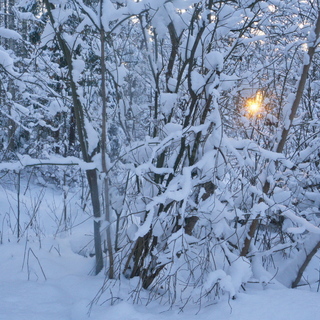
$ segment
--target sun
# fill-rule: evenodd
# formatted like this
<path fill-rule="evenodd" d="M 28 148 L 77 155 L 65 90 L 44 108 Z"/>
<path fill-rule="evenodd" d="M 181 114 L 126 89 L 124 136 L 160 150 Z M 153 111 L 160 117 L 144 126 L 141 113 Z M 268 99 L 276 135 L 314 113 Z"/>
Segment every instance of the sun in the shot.
<path fill-rule="evenodd" d="M 260 108 L 259 104 L 254 102 L 253 102 L 249 104 L 248 105 L 248 109 L 249 113 L 254 114 L 258 112 Z"/>
<path fill-rule="evenodd" d="M 251 117 L 256 115 L 259 114 L 262 108 L 263 99 L 263 95 L 261 91 L 257 91 L 256 95 L 254 97 L 250 98 L 246 101 L 246 109 L 248 113 L 249 116 Z"/>

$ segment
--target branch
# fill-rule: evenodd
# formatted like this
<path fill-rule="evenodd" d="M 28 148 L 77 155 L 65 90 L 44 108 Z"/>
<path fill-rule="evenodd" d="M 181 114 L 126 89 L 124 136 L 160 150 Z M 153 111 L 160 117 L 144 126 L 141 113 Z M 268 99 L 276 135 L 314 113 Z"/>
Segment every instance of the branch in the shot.
<path fill-rule="evenodd" d="M 291 108 L 291 112 L 289 117 L 289 121 L 290 121 L 289 125 L 285 126 L 282 132 L 281 139 L 276 150 L 278 153 L 282 153 L 291 127 L 301 101 L 302 97 L 309 71 L 317 45 L 319 37 L 320 31 L 320 11 L 318 11 L 318 16 L 315 29 L 315 38 L 312 45 L 309 48 L 307 53 L 308 59 L 308 63 L 304 64 L 302 72 L 295 97 Z"/>

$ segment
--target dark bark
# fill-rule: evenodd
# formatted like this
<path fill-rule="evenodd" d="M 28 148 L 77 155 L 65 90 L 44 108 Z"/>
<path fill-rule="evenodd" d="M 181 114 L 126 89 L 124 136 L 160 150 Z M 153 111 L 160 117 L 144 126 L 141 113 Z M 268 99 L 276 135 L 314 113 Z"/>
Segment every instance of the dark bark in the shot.
<path fill-rule="evenodd" d="M 297 274 L 296 278 L 292 283 L 291 287 L 294 288 L 296 288 L 301 280 L 303 273 L 309 264 L 311 260 L 320 248 L 320 241 L 316 243 L 316 244 L 312 249 L 306 256 L 306 257 L 304 261 L 300 267 Z"/>
<path fill-rule="evenodd" d="M 308 57 L 308 64 L 304 65 L 297 89 L 296 95 L 292 105 L 291 112 L 289 117 L 290 123 L 287 127 L 284 127 L 282 132 L 281 139 L 277 147 L 277 152 L 282 153 L 284 149 L 285 144 L 294 119 L 296 115 L 299 106 L 302 98 L 309 71 L 317 45 L 317 41 L 319 37 L 320 29 L 320 12 L 319 10 L 317 20 L 315 28 L 315 40 L 312 46 L 310 46 L 307 53 Z"/>
<path fill-rule="evenodd" d="M 91 162 L 91 157 L 88 151 L 87 138 L 87 134 L 84 122 L 84 110 L 77 92 L 77 84 L 74 80 L 72 74 L 73 69 L 72 60 L 72 53 L 61 33 L 59 29 L 55 28 L 55 22 L 52 13 L 52 8 L 49 0 L 44 0 L 50 21 L 54 29 L 60 48 L 61 49 L 69 71 L 68 75 L 70 82 L 71 91 L 74 110 L 75 120 L 78 136 L 83 158 L 85 162 Z M 94 224 L 94 233 L 95 255 L 96 260 L 95 273 L 96 275 L 103 269 L 103 260 L 101 243 L 100 222 L 101 215 L 97 173 L 95 169 L 86 170 L 86 174 L 89 186 L 93 210 L 93 214 L 95 219 Z"/>
<path fill-rule="evenodd" d="M 307 53 L 308 57 L 308 64 L 304 65 L 300 79 L 298 85 L 296 95 L 291 108 L 291 112 L 289 116 L 289 125 L 285 126 L 282 131 L 281 138 L 277 147 L 276 152 L 281 153 L 283 152 L 288 136 L 290 130 L 295 117 L 303 95 L 304 90 L 310 67 L 311 66 L 315 51 L 317 46 L 317 42 L 319 38 L 320 30 L 320 12 L 319 10 L 316 23 L 315 30 L 315 40 L 313 44 L 309 48 Z M 259 224 L 259 214 L 252 222 L 250 226 L 248 234 L 246 238 L 240 255 L 243 256 L 247 255 L 250 247 L 251 242 L 254 236 Z M 263 193 L 268 195 L 269 189 L 269 182 L 266 181 L 263 187 Z"/>

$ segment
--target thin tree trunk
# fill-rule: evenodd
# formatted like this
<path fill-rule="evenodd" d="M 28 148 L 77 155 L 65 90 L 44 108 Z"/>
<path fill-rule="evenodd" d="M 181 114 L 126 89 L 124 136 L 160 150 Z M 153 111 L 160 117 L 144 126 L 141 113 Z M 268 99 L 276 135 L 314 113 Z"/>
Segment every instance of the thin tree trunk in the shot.
<path fill-rule="evenodd" d="M 320 11 L 318 11 L 318 15 L 316 24 L 314 32 L 315 32 L 315 39 L 312 45 L 308 49 L 307 55 L 308 57 L 308 63 L 304 64 L 302 72 L 299 83 L 297 89 L 296 95 L 292 105 L 291 112 L 289 117 L 290 123 L 284 127 L 282 132 L 281 139 L 277 147 L 277 152 L 282 153 L 291 127 L 294 119 L 296 115 L 302 97 L 309 71 L 317 45 L 318 40 L 320 31 Z"/>
<path fill-rule="evenodd" d="M 85 162 L 91 162 L 91 156 L 89 155 L 87 143 L 87 134 L 84 121 L 84 112 L 82 104 L 78 96 L 77 89 L 77 85 L 74 80 L 72 74 L 73 69 L 72 60 L 72 53 L 60 32 L 55 26 L 55 21 L 53 17 L 49 0 L 44 0 L 45 5 L 49 16 L 50 21 L 55 31 L 58 41 L 60 47 L 68 65 L 69 73 L 68 72 L 70 82 L 75 119 L 79 141 L 83 158 Z M 100 222 L 101 215 L 97 172 L 94 168 L 86 171 L 86 174 L 89 186 L 94 218 L 94 240 L 96 264 L 95 269 L 95 274 L 97 274 L 103 269 L 103 260 L 101 243 Z"/>
<path fill-rule="evenodd" d="M 105 33 L 102 22 L 102 18 L 100 15 L 100 35 L 101 55 L 100 59 L 101 75 L 102 80 L 101 83 L 102 112 L 102 128 L 101 147 L 102 169 L 103 176 L 104 204 L 104 213 L 106 221 L 109 222 L 106 231 L 106 235 L 107 247 L 109 255 L 109 278 L 112 279 L 114 278 L 114 263 L 112 243 L 111 236 L 110 202 L 109 197 L 109 188 L 108 175 L 106 154 L 107 152 L 107 109 L 106 76 L 105 53 Z M 100 14 L 102 14 L 102 9 L 103 1 L 101 0 L 100 5 Z"/>
<path fill-rule="evenodd" d="M 291 112 L 289 116 L 289 124 L 285 124 L 285 125 L 282 131 L 281 138 L 277 147 L 276 152 L 281 153 L 283 152 L 286 141 L 294 119 L 301 101 L 307 78 L 308 78 L 308 74 L 314 55 L 317 46 L 317 42 L 319 37 L 320 31 L 320 11 L 318 11 L 318 15 L 314 32 L 315 32 L 315 39 L 313 43 L 309 48 L 307 53 L 308 59 L 308 63 L 304 65 L 302 71 L 300 79 L 298 85 L 296 95 L 291 108 Z M 252 240 L 259 224 L 259 220 L 260 216 L 258 215 L 252 222 L 250 226 L 249 231 L 240 254 L 241 256 L 245 256 L 248 254 Z M 269 182 L 266 181 L 263 187 L 263 193 L 266 194 L 269 192 Z"/>
<path fill-rule="evenodd" d="M 318 241 L 313 247 L 308 254 L 307 254 L 305 259 L 299 268 L 297 275 L 291 286 L 292 288 L 296 288 L 301 280 L 303 274 L 305 270 L 309 264 L 311 260 L 320 248 L 320 241 Z"/>
<path fill-rule="evenodd" d="M 8 121 L 8 152 L 14 152 L 16 143 L 15 134 L 17 129 L 17 125 L 13 119 L 9 118 Z M 14 4 L 14 0 L 9 0 L 6 4 L 7 8 L 5 8 L 6 13 L 5 20 L 5 28 L 12 29 L 10 30 L 15 30 L 15 22 L 13 10 Z M 16 90 L 13 79 L 9 79 L 8 84 L 8 90 L 11 96 L 11 101 L 16 101 Z M 15 41 L 11 39 L 5 39 L 6 48 L 15 52 L 16 48 Z M 8 114 L 12 117 L 12 111 L 11 102 L 9 102 L 9 107 Z"/>

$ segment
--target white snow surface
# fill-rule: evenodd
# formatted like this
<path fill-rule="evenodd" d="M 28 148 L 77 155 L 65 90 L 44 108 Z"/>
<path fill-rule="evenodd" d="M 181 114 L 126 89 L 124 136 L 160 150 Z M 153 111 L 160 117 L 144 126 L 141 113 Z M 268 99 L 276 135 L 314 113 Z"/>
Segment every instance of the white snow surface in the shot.
<path fill-rule="evenodd" d="M 88 275 L 93 263 L 92 259 L 83 257 L 74 253 L 70 248 L 69 239 L 48 239 L 44 241 L 42 249 L 36 249 L 37 243 L 27 243 L 27 251 L 31 248 L 39 260 L 47 279 L 44 279 L 38 263 L 32 254 L 29 254 L 29 267 L 26 261 L 22 269 L 25 247 L 25 243 L 12 243 L 0 245 L 1 262 L 0 267 L 0 320 L 7 320 L 29 319 L 36 320 L 74 320 L 91 319 L 100 320 L 104 319 L 113 320 L 194 320 L 198 319 L 207 320 L 213 319 L 218 320 L 280 320 L 284 319 L 297 320 L 317 319 L 320 312 L 319 293 L 300 290 L 277 288 L 268 288 L 263 290 L 261 286 L 256 284 L 247 287 L 247 291 L 239 294 L 236 300 L 225 300 L 208 307 L 188 306 L 179 314 L 179 308 L 168 310 L 168 306 L 161 306 L 155 303 L 146 306 L 133 304 L 125 299 L 125 289 L 122 294 L 122 301 L 112 306 L 107 303 L 94 306 L 89 317 L 87 313 L 90 302 L 98 291 L 104 280 L 103 275 L 95 276 Z M 30 280 L 28 280 L 28 267 L 30 272 Z"/>
<path fill-rule="evenodd" d="M 0 27 L 0 36 L 8 39 L 18 40 L 22 39 L 21 35 L 15 31 L 7 28 Z"/>
<path fill-rule="evenodd" d="M 104 320 L 200 320 L 280 320 L 284 319 L 297 320 L 312 320 L 319 319 L 320 309 L 320 293 L 316 292 L 316 288 L 310 290 L 308 286 L 298 289 L 287 289 L 275 280 L 264 282 L 253 281 L 245 286 L 245 290 L 236 293 L 236 300 L 229 299 L 228 294 L 224 295 L 218 303 L 203 305 L 200 309 L 199 305 L 187 305 L 182 310 L 177 306 L 161 305 L 155 301 L 145 305 L 143 299 L 148 296 L 146 291 L 142 293 L 141 304 L 134 304 L 129 300 L 129 296 L 135 288 L 136 279 L 129 280 L 125 279 L 110 286 L 97 304 L 94 304 L 89 317 L 88 313 L 90 304 L 104 283 L 105 278 L 103 272 L 97 276 L 91 276 L 95 259 L 78 254 L 80 250 L 92 239 L 92 220 L 80 210 L 77 211 L 77 219 L 74 223 L 72 231 L 56 232 L 57 226 L 52 218 L 53 210 L 58 216 L 62 211 L 60 200 L 61 192 L 53 186 L 46 184 L 46 191 L 35 222 L 42 226 L 41 235 L 36 235 L 32 230 L 24 232 L 19 243 L 4 222 L 10 215 L 12 226 L 16 215 L 11 212 L 15 210 L 15 192 L 13 187 L 8 187 L 1 179 L 0 197 L 1 217 L 0 244 L 0 320 L 81 320 L 85 319 Z M 43 189 L 37 182 L 29 186 L 23 180 L 21 190 L 31 190 L 21 196 L 22 208 L 22 225 L 26 219 L 24 209 L 31 206 L 37 192 Z M 111 289 L 115 303 L 111 306 L 109 290 Z M 320 268 L 316 263 L 312 268 Z M 77 207 L 73 203 L 72 210 Z M 72 199 L 75 195 L 69 194 Z"/>

